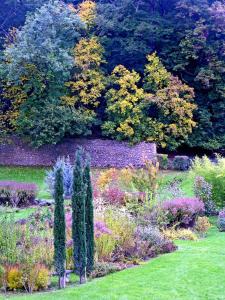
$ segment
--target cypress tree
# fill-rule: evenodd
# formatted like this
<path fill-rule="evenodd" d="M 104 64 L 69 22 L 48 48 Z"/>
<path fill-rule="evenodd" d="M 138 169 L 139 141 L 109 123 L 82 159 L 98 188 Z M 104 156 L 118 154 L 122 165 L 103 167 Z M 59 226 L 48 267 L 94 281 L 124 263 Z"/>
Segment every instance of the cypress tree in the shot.
<path fill-rule="evenodd" d="M 86 187 L 86 202 L 85 206 L 86 214 L 86 236 L 87 256 L 87 274 L 90 274 L 94 267 L 94 217 L 93 198 L 93 194 L 91 178 L 90 169 L 90 161 L 88 160 L 85 167 L 84 172 L 84 180 Z"/>
<path fill-rule="evenodd" d="M 66 249 L 66 244 L 65 221 L 64 203 L 63 194 L 64 194 L 63 187 L 63 179 L 62 170 L 58 169 L 56 173 L 54 189 L 55 210 L 54 213 L 54 260 L 56 273 L 58 274 L 59 278 L 59 288 L 65 288 L 66 283 L 65 272 Z"/>
<path fill-rule="evenodd" d="M 87 258 L 86 243 L 86 235 L 85 212 L 86 188 L 83 179 L 82 153 L 82 150 L 79 149 L 76 153 L 76 157 L 74 169 L 73 184 L 72 207 L 72 215 L 73 213 L 72 222 L 72 229 L 74 256 L 75 271 L 80 277 L 80 283 L 86 283 L 86 268 Z"/>

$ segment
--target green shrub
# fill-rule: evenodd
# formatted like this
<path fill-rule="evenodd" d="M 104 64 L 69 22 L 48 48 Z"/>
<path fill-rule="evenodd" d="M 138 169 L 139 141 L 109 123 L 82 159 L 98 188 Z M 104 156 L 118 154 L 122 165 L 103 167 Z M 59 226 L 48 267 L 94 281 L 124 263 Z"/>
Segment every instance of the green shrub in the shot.
<path fill-rule="evenodd" d="M 106 276 L 106 275 L 114 273 L 123 269 L 120 265 L 115 264 L 106 262 L 97 262 L 94 267 L 94 270 L 91 275 L 92 278 L 96 278 Z"/>
<path fill-rule="evenodd" d="M 207 156 L 202 157 L 204 158 L 198 158 L 197 156 L 193 162 L 191 170 L 190 175 L 192 178 L 196 178 L 196 176 L 200 176 L 204 178 L 212 187 L 212 199 L 217 206 L 221 208 L 225 207 L 225 158 L 223 158 L 219 156 L 217 156 L 217 163 L 212 162 Z"/>
<path fill-rule="evenodd" d="M 185 171 L 189 169 L 191 165 L 191 161 L 188 156 L 175 156 L 173 160 L 173 168 L 174 170 Z"/>
<path fill-rule="evenodd" d="M 166 154 L 159 154 L 158 153 L 157 158 L 159 164 L 159 168 L 163 170 L 167 170 L 169 166 L 169 162 L 168 155 Z"/>
<path fill-rule="evenodd" d="M 4 265 L 7 264 L 15 264 L 18 260 L 18 244 L 21 234 L 19 227 L 15 222 L 13 214 L 8 213 L 4 210 L 0 211 L 0 264 Z"/>

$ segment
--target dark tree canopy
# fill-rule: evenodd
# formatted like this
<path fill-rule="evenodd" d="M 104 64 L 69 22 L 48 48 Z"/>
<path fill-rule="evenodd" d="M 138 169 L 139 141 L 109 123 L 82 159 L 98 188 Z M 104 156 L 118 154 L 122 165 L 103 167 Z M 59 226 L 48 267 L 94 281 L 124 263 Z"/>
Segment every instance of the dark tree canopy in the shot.
<path fill-rule="evenodd" d="M 143 77 L 146 63 L 146 55 L 156 52 L 166 69 L 190 87 L 194 88 L 196 109 L 194 113 L 194 121 L 197 125 L 185 143 L 191 147 L 200 147 L 204 149 L 217 150 L 225 147 L 225 121 L 224 116 L 225 102 L 225 0 L 104 0 L 96 0 L 96 14 L 95 23 L 91 31 L 83 34 L 85 38 L 97 37 L 103 47 L 106 64 L 101 68 L 108 76 L 116 66 L 122 65 L 129 70 L 133 69 Z M 24 25 L 26 14 L 31 14 L 49 0 L 3 0 L 0 4 L 0 27 L 1 47 L 3 47 L 4 40 L 10 28 L 15 27 L 19 28 Z M 86 114 L 86 118 L 78 130 L 74 129 L 77 125 L 76 121 L 71 131 L 67 130 L 67 134 L 88 134 L 92 132 L 86 124 L 92 120 Z M 105 99 L 99 97 L 101 104 L 98 109 L 99 125 L 104 121 Z M 84 1 L 65 1 L 76 6 Z M 71 120 L 71 112 L 65 113 Z M 92 84 L 97 84 L 92 77 Z M 52 142 L 49 138 L 45 141 Z"/>

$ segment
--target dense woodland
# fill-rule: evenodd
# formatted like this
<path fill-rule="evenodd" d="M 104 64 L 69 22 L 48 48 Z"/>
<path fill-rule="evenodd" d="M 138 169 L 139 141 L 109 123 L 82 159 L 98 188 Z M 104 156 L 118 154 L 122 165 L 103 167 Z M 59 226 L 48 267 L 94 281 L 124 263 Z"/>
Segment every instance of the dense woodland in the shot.
<path fill-rule="evenodd" d="M 225 149 L 225 0 L 128 0 L 72 1 L 62 2 L 57 0 L 53 1 L 39 0 L 1 0 L 0 7 L 1 62 L 0 72 L 1 80 L 1 99 L 0 114 L 1 136 L 7 136 L 16 133 L 29 141 L 33 146 L 38 147 L 44 144 L 57 143 L 65 136 L 102 136 L 120 140 L 125 140 L 135 143 L 142 141 L 156 141 L 160 146 L 170 150 L 183 146 L 192 148 L 199 147 L 205 150 Z"/>

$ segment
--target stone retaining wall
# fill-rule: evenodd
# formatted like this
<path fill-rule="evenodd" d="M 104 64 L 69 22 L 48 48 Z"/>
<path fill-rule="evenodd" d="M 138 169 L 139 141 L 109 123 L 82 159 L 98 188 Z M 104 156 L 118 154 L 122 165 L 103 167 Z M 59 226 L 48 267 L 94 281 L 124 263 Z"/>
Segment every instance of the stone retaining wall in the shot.
<path fill-rule="evenodd" d="M 145 158 L 152 160 L 155 160 L 156 156 L 156 145 L 153 143 L 146 143 L 144 142 L 137 145 L 131 146 L 128 143 L 101 139 L 71 139 L 66 139 L 62 142 L 56 145 L 50 145 L 44 146 L 38 149 L 34 149 L 25 143 L 18 139 L 14 139 L 12 143 L 4 144 L 0 144 L 0 165 L 17 166 L 52 166 L 59 156 L 65 156 L 69 155 L 74 160 L 75 151 L 80 145 L 91 155 L 92 167 L 102 168 L 111 167 L 121 168 L 132 164 L 135 167 L 141 167 Z"/>

